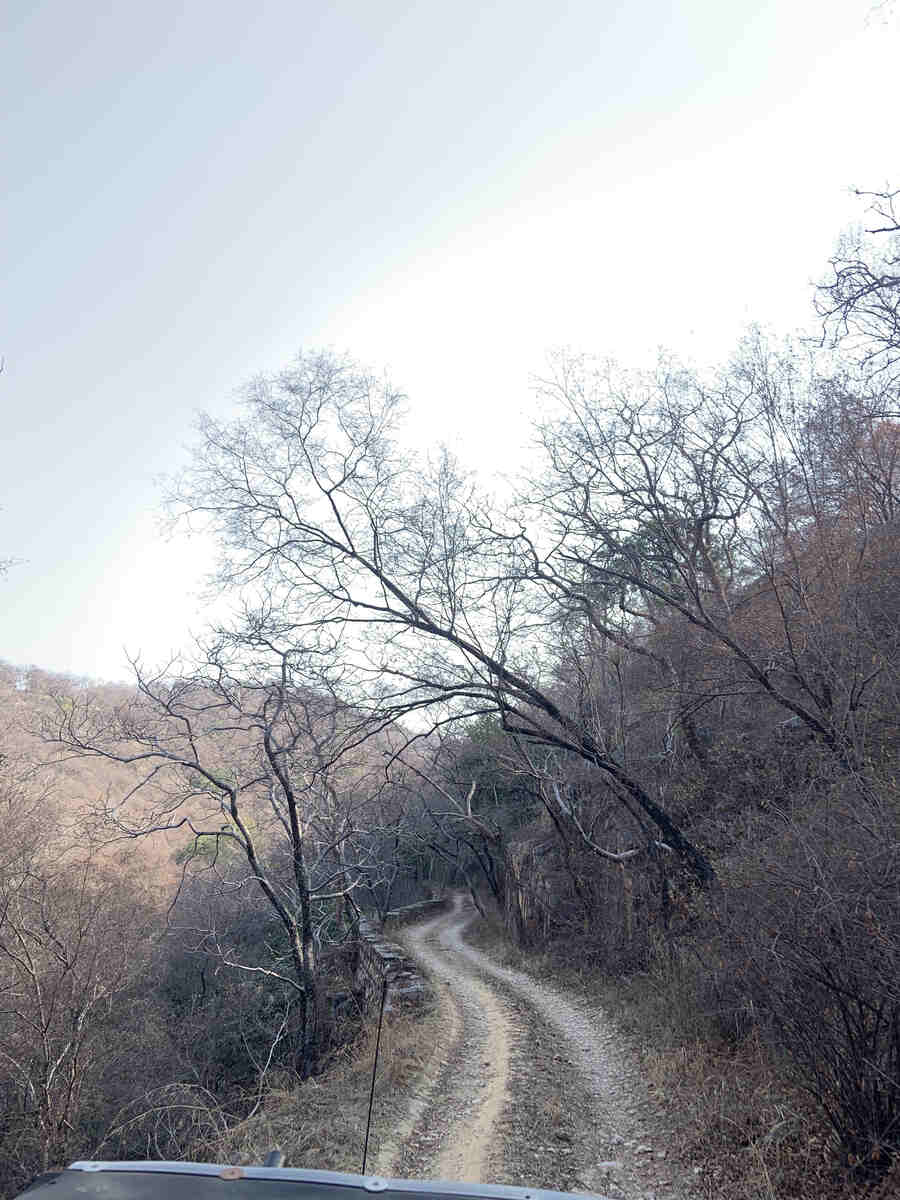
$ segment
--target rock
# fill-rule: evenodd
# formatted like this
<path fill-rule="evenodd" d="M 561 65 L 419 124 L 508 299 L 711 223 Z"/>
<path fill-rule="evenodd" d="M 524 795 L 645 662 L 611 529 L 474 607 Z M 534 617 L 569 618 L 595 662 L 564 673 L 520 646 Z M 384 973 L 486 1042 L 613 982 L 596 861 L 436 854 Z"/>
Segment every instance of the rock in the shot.
<path fill-rule="evenodd" d="M 636 1147 L 636 1153 L 644 1154 L 647 1153 L 652 1153 L 652 1147 L 646 1144 L 642 1144 Z"/>
<path fill-rule="evenodd" d="M 622 1170 L 622 1163 L 618 1160 L 605 1160 L 597 1163 L 597 1169 L 608 1172 L 616 1172 Z"/>
<path fill-rule="evenodd" d="M 655 1158 L 658 1160 L 664 1160 L 667 1156 L 667 1151 L 664 1149 L 655 1152 Z"/>

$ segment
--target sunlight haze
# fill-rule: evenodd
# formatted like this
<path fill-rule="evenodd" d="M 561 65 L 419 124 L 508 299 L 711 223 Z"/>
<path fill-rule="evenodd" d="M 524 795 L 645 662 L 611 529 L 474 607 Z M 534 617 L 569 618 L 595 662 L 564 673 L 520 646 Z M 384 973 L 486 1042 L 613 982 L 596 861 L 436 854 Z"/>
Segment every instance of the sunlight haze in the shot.
<path fill-rule="evenodd" d="M 6 1 L 2 9 L 5 203 L 0 385 L 7 451 L 0 505 L 0 557 L 17 560 L 1 583 L 4 617 L 0 659 L 98 678 L 129 679 L 125 650 L 156 663 L 184 646 L 203 622 L 199 594 L 211 551 L 203 543 L 160 539 L 158 478 L 183 463 L 197 410 L 227 415 L 240 385 L 256 372 L 283 367 L 300 347 L 333 346 L 390 375 L 411 397 L 411 443 L 424 448 L 445 441 L 484 472 L 513 470 L 527 441 L 532 379 L 559 345 L 645 363 L 661 345 L 702 364 L 723 357 L 750 321 L 787 333 L 809 321 L 811 289 L 842 229 L 864 220 L 864 204 L 849 190 L 899 186 L 895 162 L 898 19 L 870 2 L 737 2 L 409 3 L 396 0 L 119 4 Z"/>

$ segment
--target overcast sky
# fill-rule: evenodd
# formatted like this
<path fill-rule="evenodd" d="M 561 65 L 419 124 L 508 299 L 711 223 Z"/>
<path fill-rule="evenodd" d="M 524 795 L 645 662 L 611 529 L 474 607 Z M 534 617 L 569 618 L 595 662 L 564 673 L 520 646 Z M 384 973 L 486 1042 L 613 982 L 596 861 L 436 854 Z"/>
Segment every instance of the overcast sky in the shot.
<path fill-rule="evenodd" d="M 787 331 L 808 319 L 810 291 L 842 227 L 863 217 L 849 187 L 898 186 L 897 101 L 900 18 L 866 0 L 546 0 L 357 0 L 155 1 L 0 0 L 4 191 L 0 397 L 4 438 L 0 556 L 21 559 L 0 585 L 0 659 L 99 678 L 127 678 L 123 646 L 158 661 L 195 626 L 203 547 L 158 539 L 156 477 L 181 460 L 196 410 L 227 411 L 242 380 L 285 364 L 300 346 L 347 349 L 410 391 L 417 442 L 446 440 L 480 464 L 523 441 L 531 377 L 560 344 L 640 362 L 662 344 L 702 362 L 722 357 L 749 320 Z"/>

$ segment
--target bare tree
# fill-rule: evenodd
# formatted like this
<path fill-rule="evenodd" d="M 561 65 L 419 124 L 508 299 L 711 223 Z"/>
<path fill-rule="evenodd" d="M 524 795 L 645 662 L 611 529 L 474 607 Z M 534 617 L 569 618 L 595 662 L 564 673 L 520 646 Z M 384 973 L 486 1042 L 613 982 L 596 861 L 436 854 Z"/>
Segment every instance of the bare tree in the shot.
<path fill-rule="evenodd" d="M 6 832 L 0 868 L 0 1101 L 4 1113 L 2 1150 L 14 1179 L 23 1186 L 36 1171 L 45 1170 L 71 1152 L 85 1111 L 97 1106 L 97 1091 L 115 1056 L 115 1025 L 147 963 L 152 914 L 149 906 L 122 888 L 122 878 L 91 855 L 67 845 L 59 835 L 49 799 L 5 776 L 1 798 Z"/>
<path fill-rule="evenodd" d="M 843 351 L 854 355 L 868 375 L 883 376 L 888 383 L 896 381 L 900 360 L 900 219 L 897 212 L 899 191 L 856 192 L 868 202 L 871 224 L 863 230 L 844 235 L 830 261 L 830 275 L 818 286 L 817 310 L 823 321 L 823 338 L 841 346 Z"/>
<path fill-rule="evenodd" d="M 541 427 L 549 470 L 542 489 L 522 498 L 520 527 L 508 535 L 522 553 L 522 573 L 544 582 L 548 595 L 595 636 L 651 661 L 676 694 L 681 684 L 665 639 L 680 628 L 706 662 L 706 701 L 716 694 L 753 696 L 801 724 L 858 780 L 865 774 L 861 739 L 871 687 L 887 665 L 875 630 L 856 605 L 851 619 L 839 609 L 851 597 L 840 584 L 850 570 L 864 573 L 885 563 L 883 543 L 898 484 L 894 438 L 874 397 L 867 418 L 884 444 L 881 464 L 868 462 L 870 483 L 877 479 L 882 511 L 859 503 L 861 470 L 851 479 L 823 455 L 821 397 L 793 360 L 772 353 L 759 339 L 750 342 L 730 369 L 709 381 L 667 362 L 653 375 L 627 375 L 583 359 L 561 359 L 542 391 L 557 413 Z M 882 525 L 882 540 L 868 535 L 872 523 Z"/>
<path fill-rule="evenodd" d="M 183 519 L 201 522 L 220 536 L 223 553 L 218 586 L 238 588 L 251 598 L 265 588 L 270 622 L 320 662 L 332 683 L 350 702 L 371 714 L 374 728 L 413 715 L 435 727 L 476 714 L 497 713 L 506 729 L 577 754 L 600 770 L 613 800 L 641 813 L 701 882 L 714 875 L 707 859 L 639 781 L 595 735 L 581 713 L 569 711 L 556 701 L 545 636 L 559 618 L 560 607 L 542 572 L 526 568 L 526 540 L 508 537 L 469 481 L 446 453 L 427 468 L 408 464 L 394 442 L 403 400 L 386 382 L 365 374 L 349 361 L 312 354 L 274 378 L 258 380 L 246 393 L 247 419 L 224 425 L 205 417 L 193 467 L 179 481 L 172 501 Z"/>
<path fill-rule="evenodd" d="M 228 963 L 282 982 L 294 991 L 301 1014 L 302 1048 L 298 1069 L 302 1076 L 315 1071 L 328 1038 L 328 1019 L 319 960 L 323 926 L 359 884 L 371 865 L 353 819 L 368 798 L 359 762 L 348 755 L 357 718 L 327 694 L 311 692 L 293 679 L 298 656 L 246 631 L 241 637 L 223 635 L 209 646 L 204 671 L 182 676 L 148 675 L 135 663 L 137 690 L 132 698 L 112 707 L 99 706 L 91 695 L 59 698 L 55 723 L 44 734 L 74 756 L 96 756 L 135 768 L 134 787 L 106 806 L 103 816 L 120 837 L 135 838 L 163 830 L 184 829 L 193 838 L 182 857 L 186 871 L 204 873 L 219 888 L 232 893 L 251 886 L 262 893 L 277 918 L 286 950 L 267 964 L 231 958 L 226 941 L 215 939 Z"/>

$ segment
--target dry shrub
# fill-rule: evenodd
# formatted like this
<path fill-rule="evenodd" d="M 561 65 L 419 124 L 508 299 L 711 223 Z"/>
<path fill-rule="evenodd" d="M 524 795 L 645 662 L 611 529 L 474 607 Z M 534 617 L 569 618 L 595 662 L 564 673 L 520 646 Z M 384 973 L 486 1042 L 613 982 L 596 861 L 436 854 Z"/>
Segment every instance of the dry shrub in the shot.
<path fill-rule="evenodd" d="M 286 1081 L 267 1090 L 256 1112 L 201 1147 L 203 1156 L 214 1161 L 244 1164 L 260 1163 L 274 1145 L 284 1150 L 288 1166 L 356 1172 L 361 1170 L 363 1146 L 377 1024 L 370 1016 L 354 1041 L 333 1055 L 323 1074 L 300 1083 Z M 369 1146 L 370 1164 L 375 1157 L 397 1114 L 398 1099 L 404 1102 L 436 1042 L 436 1012 L 429 1004 L 414 1010 L 400 1010 L 385 1017 L 379 1054 L 372 1133 Z"/>
<path fill-rule="evenodd" d="M 667 953 L 646 973 L 595 983 L 592 996 L 611 1012 L 641 1058 L 643 1077 L 653 1094 L 664 1099 L 673 1152 L 699 1168 L 698 1186 L 712 1200 L 814 1200 L 864 1196 L 885 1200 L 897 1194 L 897 1165 L 880 1178 L 862 1178 L 835 1161 L 835 1137 L 819 1105 L 798 1083 L 794 1064 L 772 1044 L 759 1015 L 754 1029 L 740 1038 L 720 1032 L 730 1024 L 715 1009 L 713 993 L 696 959 Z"/>
<path fill-rule="evenodd" d="M 163 1085 L 135 1098 L 119 1111 L 91 1156 L 98 1158 L 180 1160 L 196 1145 L 209 1143 L 224 1133 L 232 1119 L 219 1098 L 202 1086 L 183 1083 Z"/>
<path fill-rule="evenodd" d="M 881 1178 L 864 1181 L 834 1161 L 832 1133 L 811 1097 L 788 1079 L 790 1073 L 761 1040 L 750 1036 L 738 1047 L 707 1041 L 644 1050 L 644 1073 L 651 1087 L 666 1098 L 668 1112 L 679 1114 L 676 1149 L 684 1161 L 700 1165 L 699 1185 L 711 1200 L 819 1200 L 867 1196 L 884 1200 L 895 1195 L 900 1176 L 895 1169 Z"/>
<path fill-rule="evenodd" d="M 880 1173 L 900 1151 L 900 850 L 889 808 L 831 796 L 814 810 L 785 823 L 752 860 L 743 860 L 734 872 L 719 915 L 721 938 L 716 966 L 728 974 L 745 1015 L 756 1010 L 776 1044 L 788 1054 L 798 1079 L 822 1109 L 847 1164 Z"/>
<path fill-rule="evenodd" d="M 498 918 L 479 922 L 469 928 L 467 939 L 508 964 L 528 969 L 542 978 L 585 991 L 611 1015 L 642 1058 L 644 1080 L 656 1095 L 664 1098 L 674 1153 L 699 1167 L 698 1185 L 713 1200 L 811 1200 L 867 1197 L 871 1200 L 886 1200 L 900 1194 L 900 1161 L 884 1162 L 885 1171 L 864 1176 L 835 1159 L 837 1139 L 823 1106 L 803 1086 L 796 1061 L 787 1052 L 770 1008 L 762 1005 L 748 984 L 746 965 L 746 939 L 741 939 L 742 969 L 727 957 L 723 926 L 710 918 L 706 901 L 695 903 L 693 936 L 677 943 L 657 936 L 649 968 L 617 978 L 576 968 L 564 945 L 532 955 L 513 945 Z M 738 882 L 733 869 L 728 883 L 738 908 Z M 802 1009 L 803 992 L 784 991 Z M 756 919 L 752 907 L 743 913 L 747 926 Z"/>

